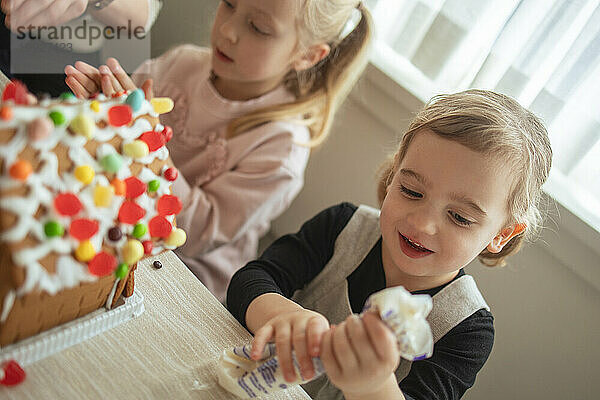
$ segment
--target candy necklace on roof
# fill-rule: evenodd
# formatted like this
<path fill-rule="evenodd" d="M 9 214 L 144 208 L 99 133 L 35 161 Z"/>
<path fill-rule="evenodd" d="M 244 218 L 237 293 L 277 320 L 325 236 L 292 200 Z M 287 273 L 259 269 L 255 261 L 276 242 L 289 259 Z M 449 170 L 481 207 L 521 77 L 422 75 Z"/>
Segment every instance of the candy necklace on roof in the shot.
<path fill-rule="evenodd" d="M 25 295 L 33 290 L 43 290 L 50 294 L 114 273 L 117 281 L 127 276 L 128 268 L 145 256 L 181 246 L 185 241 L 185 232 L 173 226 L 175 214 L 182 209 L 180 200 L 170 193 L 170 183 L 178 177 L 176 169 L 164 165 L 158 176 L 148 167 L 156 160 L 165 161 L 169 154 L 165 146 L 172 136 L 172 130 L 157 123 L 154 128 L 144 115 L 155 117 L 173 108 L 173 102 L 166 98 L 145 99 L 143 91 L 138 89 L 109 98 L 99 94 L 94 100 L 81 101 L 70 95 L 61 96 L 60 101 L 46 99 L 35 105 L 28 105 L 22 86 L 11 81 L 4 91 L 0 111 L 0 130 L 15 129 L 14 135 L 7 142 L 0 142 L 0 156 L 4 161 L 3 173 L 0 177 L 0 190 L 26 188 L 25 195 L 0 197 L 0 210 L 6 210 L 18 215 L 15 224 L 0 235 L 0 241 L 17 242 L 29 235 L 39 243 L 12 253 L 13 262 L 25 269 L 25 282 L 17 290 L 5 297 L 0 323 L 5 320 L 16 297 Z M 59 171 L 60 160 L 51 150 L 59 145 L 67 147 L 66 159 L 73 165 L 63 173 Z M 58 253 L 55 273 L 49 273 L 39 261 L 52 252 Z M 40 163 L 37 168 L 19 156 L 28 147 L 38 152 Z M 116 137 L 121 140 L 120 150 L 107 143 Z M 92 138 L 98 145 L 94 150 L 85 147 Z M 135 176 L 130 169 L 136 164 L 139 171 Z"/>

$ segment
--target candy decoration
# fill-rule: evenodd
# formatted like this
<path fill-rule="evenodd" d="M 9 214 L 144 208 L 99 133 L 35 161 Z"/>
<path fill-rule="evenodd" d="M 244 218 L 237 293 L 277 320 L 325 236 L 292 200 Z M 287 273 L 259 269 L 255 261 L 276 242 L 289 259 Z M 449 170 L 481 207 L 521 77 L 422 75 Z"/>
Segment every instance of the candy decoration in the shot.
<path fill-rule="evenodd" d="M 164 171 L 164 177 L 169 181 L 174 181 L 177 179 L 178 175 L 178 171 L 176 168 L 172 167 L 169 168 Z"/>
<path fill-rule="evenodd" d="M 93 137 L 95 130 L 96 126 L 94 121 L 89 117 L 83 114 L 79 114 L 72 120 L 69 126 L 72 131 L 76 134 L 83 136 L 89 139 Z"/>
<path fill-rule="evenodd" d="M 129 94 L 125 102 L 127 104 L 132 108 L 133 112 L 137 112 L 141 107 L 143 101 L 145 97 L 143 90 L 139 89 L 136 89 Z"/>
<path fill-rule="evenodd" d="M 65 216 L 71 216 L 75 215 L 81 211 L 83 207 L 77 196 L 71 193 L 64 193 L 57 195 L 54 201 L 54 206 L 58 213 Z"/>
<path fill-rule="evenodd" d="M 16 361 L 12 359 L 2 363 L 0 371 L 0 384 L 6 386 L 14 386 L 24 381 L 26 377 L 26 373 L 22 368 Z"/>
<path fill-rule="evenodd" d="M 153 249 L 153 242 L 150 240 L 145 240 L 147 241 L 143 241 L 142 243 L 144 250 L 144 254 L 148 255 L 149 253 L 150 255 Z"/>
<path fill-rule="evenodd" d="M 49 136 L 52 131 L 53 131 L 54 127 L 53 121 L 49 117 L 44 116 L 44 117 L 37 118 L 30 123 L 27 128 L 29 138 L 34 141 L 43 139 Z"/>
<path fill-rule="evenodd" d="M 153 267 L 156 269 L 158 269 L 162 268 L 162 264 L 159 260 L 155 260 L 153 263 Z"/>
<path fill-rule="evenodd" d="M 83 240 L 79 245 L 75 251 L 75 256 L 79 261 L 83 262 L 87 262 L 93 259 L 96 254 L 95 250 L 92 244 L 89 240 Z"/>
<path fill-rule="evenodd" d="M 152 152 L 157 150 L 165 144 L 163 135 L 159 132 L 151 131 L 146 131 L 138 138 L 147 144 L 150 152 Z"/>
<path fill-rule="evenodd" d="M 126 185 L 124 181 L 117 178 L 115 178 L 111 181 L 111 185 L 114 189 L 115 195 L 122 196 L 124 196 L 126 192 Z"/>
<path fill-rule="evenodd" d="M 108 121 L 111 126 L 118 127 L 124 126 L 129 124 L 132 120 L 132 108 L 128 105 L 115 105 L 108 110 Z"/>
<path fill-rule="evenodd" d="M 12 164 L 9 170 L 9 173 L 12 178 L 17 180 L 26 181 L 31 173 L 33 172 L 33 168 L 30 162 L 26 160 L 19 160 Z"/>
<path fill-rule="evenodd" d="M 165 238 L 169 236 L 173 228 L 171 223 L 164 217 L 159 215 L 151 219 L 149 223 L 149 227 L 150 235 L 153 237 Z"/>
<path fill-rule="evenodd" d="M 147 231 L 148 230 L 146 225 L 142 223 L 137 223 L 134 227 L 132 234 L 134 237 L 139 239 L 145 235 Z"/>
<path fill-rule="evenodd" d="M 29 93 L 25 85 L 19 81 L 10 81 L 5 87 L 2 97 L 3 102 L 10 100 L 14 101 L 15 104 L 20 104 L 25 105 L 29 104 L 28 99 L 28 95 Z"/>
<path fill-rule="evenodd" d="M 154 97 L 154 98 L 150 100 L 155 112 L 158 114 L 162 114 L 170 112 L 173 108 L 174 104 L 173 100 L 167 97 Z"/>
<path fill-rule="evenodd" d="M 184 230 L 179 228 L 175 228 L 169 235 L 166 239 L 165 242 L 166 245 L 176 247 L 182 246 L 186 241 L 186 234 Z"/>
<path fill-rule="evenodd" d="M 122 255 L 123 259 L 126 264 L 131 265 L 135 263 L 143 257 L 144 251 L 143 245 L 137 240 L 129 239 L 122 249 Z"/>
<path fill-rule="evenodd" d="M 86 185 L 90 184 L 93 180 L 95 175 L 95 173 L 92 167 L 88 165 L 82 165 L 75 168 L 74 175 L 76 179 L 85 185 Z"/>
<path fill-rule="evenodd" d="M 114 93 L 113 93 L 111 97 L 114 98 L 120 97 L 124 95 L 125 95 L 126 92 L 124 91 L 119 91 Z"/>
<path fill-rule="evenodd" d="M 160 185 L 160 181 L 155 179 L 148 182 L 148 191 L 151 192 L 155 192 L 159 189 Z"/>
<path fill-rule="evenodd" d="M 146 184 L 137 177 L 133 176 L 125 179 L 126 191 L 125 196 L 129 199 L 134 199 L 138 197 L 146 191 Z"/>
<path fill-rule="evenodd" d="M 100 110 L 100 103 L 98 101 L 94 100 L 90 103 L 90 109 L 96 113 L 98 113 Z"/>
<path fill-rule="evenodd" d="M 89 99 L 93 99 L 91 100 L 98 98 L 98 97 L 100 94 L 100 92 L 96 92 L 92 94 L 89 97 Z"/>
<path fill-rule="evenodd" d="M 93 198 L 94 204 L 98 207 L 108 207 L 111 205 L 115 190 L 113 186 L 103 186 L 99 185 L 94 188 Z"/>
<path fill-rule="evenodd" d="M 49 221 L 44 224 L 44 231 L 46 236 L 50 238 L 53 237 L 62 237 L 64 233 L 64 230 L 63 226 L 59 223 L 55 221 Z"/>
<path fill-rule="evenodd" d="M 162 135 L 165 143 L 169 142 L 172 139 L 173 135 L 173 131 L 171 127 L 169 126 L 164 126 L 163 130 L 161 132 Z"/>
<path fill-rule="evenodd" d="M 119 279 L 124 279 L 127 275 L 129 271 L 128 265 L 124 263 L 121 263 L 117 268 L 115 271 L 115 276 Z"/>
<path fill-rule="evenodd" d="M 134 202 L 129 200 L 124 202 L 121 206 L 118 214 L 118 218 L 120 222 L 133 225 L 146 215 L 146 210 L 141 207 Z"/>
<path fill-rule="evenodd" d="M 49 118 L 53 121 L 54 125 L 57 126 L 63 125 L 66 121 L 66 118 L 62 112 L 55 110 L 53 111 L 52 111 L 48 114 Z"/>
<path fill-rule="evenodd" d="M 158 200 L 157 205 L 157 210 L 160 215 L 170 215 L 177 214 L 181 211 L 182 207 L 182 203 L 178 197 L 174 195 L 165 194 Z"/>
<path fill-rule="evenodd" d="M 140 140 L 136 140 L 132 142 L 123 145 L 123 153 L 128 156 L 132 158 L 136 158 L 137 159 L 145 157 L 149 154 L 149 150 L 148 146 L 144 141 Z"/>
<path fill-rule="evenodd" d="M 101 277 L 105 276 L 110 274 L 117 269 L 117 260 L 115 256 L 106 252 L 100 252 L 92 258 L 88 264 L 88 270 L 90 274 Z"/>
<path fill-rule="evenodd" d="M 119 154 L 115 153 L 113 154 L 109 154 L 103 157 L 100 161 L 100 166 L 108 172 L 115 173 L 122 167 L 123 161 L 122 157 Z"/>
<path fill-rule="evenodd" d="M 69 230 L 69 234 L 77 240 L 81 241 L 89 239 L 97 233 L 99 228 L 99 222 L 94 220 L 82 218 L 80 219 L 76 219 L 72 221 Z"/>
<path fill-rule="evenodd" d="M 109 228 L 107 235 L 110 241 L 116 242 L 120 240 L 122 237 L 122 232 L 120 228 L 116 226 Z"/>
<path fill-rule="evenodd" d="M 13 111 L 12 107 L 8 106 L 2 106 L 4 107 L 0 108 L 0 118 L 3 120 L 7 121 L 12 119 L 13 117 Z"/>
<path fill-rule="evenodd" d="M 73 93 L 69 92 L 64 92 L 60 94 L 59 97 L 61 100 L 70 101 L 76 100 L 76 96 Z"/>

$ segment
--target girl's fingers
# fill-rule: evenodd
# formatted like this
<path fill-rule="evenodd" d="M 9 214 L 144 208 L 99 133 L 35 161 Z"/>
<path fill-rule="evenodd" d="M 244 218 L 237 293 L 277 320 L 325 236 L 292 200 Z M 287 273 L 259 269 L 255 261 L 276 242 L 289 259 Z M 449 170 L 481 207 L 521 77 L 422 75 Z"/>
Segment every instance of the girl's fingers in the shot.
<path fill-rule="evenodd" d="M 259 360 L 263 354 L 264 348 L 268 342 L 273 337 L 274 329 L 273 325 L 265 325 L 257 331 L 252 342 L 251 358 L 255 360 Z"/>
<path fill-rule="evenodd" d="M 316 357 L 319 355 L 321 342 L 323 334 L 329 329 L 329 325 L 326 320 L 321 318 L 315 317 L 309 320 L 306 331 L 307 333 L 307 338 L 308 354 L 312 357 Z"/>
<path fill-rule="evenodd" d="M 307 340 L 307 321 L 303 319 L 293 325 L 292 332 L 292 339 L 294 351 L 303 377 L 308 378 L 312 378 L 314 375 L 314 368 L 310 356 L 308 355 Z"/>
<path fill-rule="evenodd" d="M 347 330 L 350 345 L 358 359 L 361 366 L 372 365 L 377 362 L 378 357 L 377 354 L 373 348 L 363 322 L 358 316 L 352 315 L 346 320 Z"/>
<path fill-rule="evenodd" d="M 341 370 L 346 370 L 351 371 L 357 369 L 359 365 L 358 359 L 350 344 L 347 333 L 348 325 L 347 323 L 342 323 L 339 327 L 335 329 L 332 340 L 333 351 L 335 356 L 339 363 Z"/>
<path fill-rule="evenodd" d="M 107 97 L 111 97 L 112 95 L 116 93 L 116 91 L 114 87 L 113 88 L 113 83 L 110 76 L 106 75 L 103 75 L 101 79 L 101 85 L 102 91 Z"/>
<path fill-rule="evenodd" d="M 147 79 L 142 85 L 142 87 L 141 87 L 144 92 L 146 100 L 150 101 L 153 97 L 153 87 L 152 89 L 153 84 L 153 80 L 151 79 Z"/>
<path fill-rule="evenodd" d="M 280 365 L 286 381 L 291 382 L 296 378 L 296 375 L 293 366 L 291 336 L 291 326 L 287 323 L 282 323 L 276 327 L 275 339 L 275 343 Z"/>
<path fill-rule="evenodd" d="M 79 81 L 72 76 L 68 76 L 65 80 L 65 82 L 73 92 L 78 98 L 88 98 L 90 94 L 79 82 Z"/>
<path fill-rule="evenodd" d="M 67 64 L 64 71 L 67 77 L 71 77 L 75 79 L 79 84 L 85 88 L 88 93 L 95 93 L 99 91 L 100 87 L 96 83 L 96 82 L 91 79 L 87 76 L 72 66 Z"/>
<path fill-rule="evenodd" d="M 331 379 L 335 379 L 337 377 L 341 374 L 341 369 L 340 364 L 335 355 L 333 349 L 332 341 L 333 335 L 336 329 L 336 326 L 331 326 L 330 330 L 326 332 L 323 336 L 321 344 L 320 358 L 327 373 Z"/>
<path fill-rule="evenodd" d="M 76 69 L 98 84 L 98 87 L 101 79 L 101 75 L 98 69 L 86 63 L 81 61 L 77 61 L 74 65 L 75 69 Z"/>
<path fill-rule="evenodd" d="M 104 82 L 106 76 L 109 79 L 112 87 L 115 92 L 119 92 L 123 90 L 122 86 L 112 72 L 106 65 L 103 65 L 99 67 L 100 74 L 101 72 L 102 79 Z"/>
<path fill-rule="evenodd" d="M 371 313 L 367 313 L 362 317 L 364 323 L 365 329 L 372 345 L 375 350 L 378 357 L 381 361 L 396 357 L 397 351 L 396 340 L 391 332 L 379 318 Z"/>
<path fill-rule="evenodd" d="M 109 68 L 118 81 L 121 86 L 124 90 L 132 90 L 137 89 L 133 81 L 120 65 L 116 59 L 112 57 L 107 59 L 107 63 L 106 64 Z"/>

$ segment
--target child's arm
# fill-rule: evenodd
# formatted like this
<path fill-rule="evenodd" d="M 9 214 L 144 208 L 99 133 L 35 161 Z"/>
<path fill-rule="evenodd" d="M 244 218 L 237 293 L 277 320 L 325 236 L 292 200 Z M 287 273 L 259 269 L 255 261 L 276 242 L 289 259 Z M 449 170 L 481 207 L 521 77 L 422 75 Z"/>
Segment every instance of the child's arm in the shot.
<path fill-rule="evenodd" d="M 379 318 L 371 313 L 367 313 L 361 318 L 355 315 L 351 315 L 342 323 L 337 326 L 333 326 L 322 338 L 321 359 L 331 382 L 343 392 L 346 400 L 367 399 L 405 399 L 400 389 L 394 373 L 398 365 L 400 357 L 394 336 Z"/>
<path fill-rule="evenodd" d="M 324 316 L 316 312 L 305 309 L 296 303 L 276 293 L 266 293 L 255 298 L 250 304 L 246 313 L 246 323 L 250 331 L 255 333 L 253 341 L 251 357 L 256 360 L 260 359 L 265 345 L 270 341 L 275 341 L 278 358 L 285 378 L 289 383 L 295 379 L 295 374 L 292 359 L 292 350 L 294 351 L 303 376 L 309 378 L 315 375 L 311 358 L 318 356 L 322 336 L 329 328 L 329 323 Z"/>

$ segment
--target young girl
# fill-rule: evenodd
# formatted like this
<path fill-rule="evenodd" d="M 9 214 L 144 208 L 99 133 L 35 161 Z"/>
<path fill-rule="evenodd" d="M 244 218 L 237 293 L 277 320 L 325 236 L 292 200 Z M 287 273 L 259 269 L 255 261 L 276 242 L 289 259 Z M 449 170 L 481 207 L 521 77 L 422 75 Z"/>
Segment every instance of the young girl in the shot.
<path fill-rule="evenodd" d="M 360 74 L 366 62 L 366 50 L 371 34 L 370 14 L 358 0 L 223 0 L 218 7 L 211 34 L 211 50 L 188 45 L 175 48 L 157 59 L 146 62 L 129 78 L 115 59 L 97 69 L 81 62 L 66 68 L 67 82 L 77 96 L 87 97 L 101 89 L 107 96 L 124 89 L 133 89 L 150 77 L 155 83 L 154 94 L 173 98 L 176 106 L 171 113 L 164 115 L 163 124 L 172 126 L 175 135 L 168 145 L 172 159 L 180 174 L 174 185 L 174 192 L 184 201 L 184 210 L 177 216 L 178 224 L 187 232 L 188 241 L 177 254 L 220 300 L 224 301 L 227 284 L 235 271 L 256 256 L 258 239 L 268 230 L 270 222 L 286 209 L 303 186 L 303 174 L 311 148 L 327 138 L 335 111 Z"/>
<path fill-rule="evenodd" d="M 227 305 L 236 318 L 255 334 L 251 356 L 258 359 L 266 342 L 275 341 L 282 371 L 289 382 L 294 378 L 291 351 L 295 352 L 303 377 L 310 378 L 314 373 L 310 358 L 319 355 L 328 374 L 304 386 L 310 395 L 319 398 L 338 398 L 342 392 L 346 399 L 458 399 L 471 386 L 490 353 L 494 338 L 493 318 L 472 277 L 464 273 L 463 268 L 476 257 L 488 265 L 501 265 L 507 256 L 516 252 L 524 238 L 533 234 L 540 221 L 537 204 L 550 169 L 552 153 L 546 130 L 540 121 L 511 98 L 488 91 L 470 90 L 465 92 L 434 97 L 413 120 L 396 153 L 384 166 L 379 185 L 380 210 L 344 203 L 325 210 L 304 224 L 298 233 L 281 237 L 257 260 L 248 264 L 234 275 L 228 290 Z M 395 340 L 379 319 L 368 314 L 361 318 L 357 317 L 369 295 L 384 288 L 401 285 L 411 292 L 433 296 L 433 309 L 429 317 L 435 343 L 433 357 L 411 363 L 400 359 Z"/>

